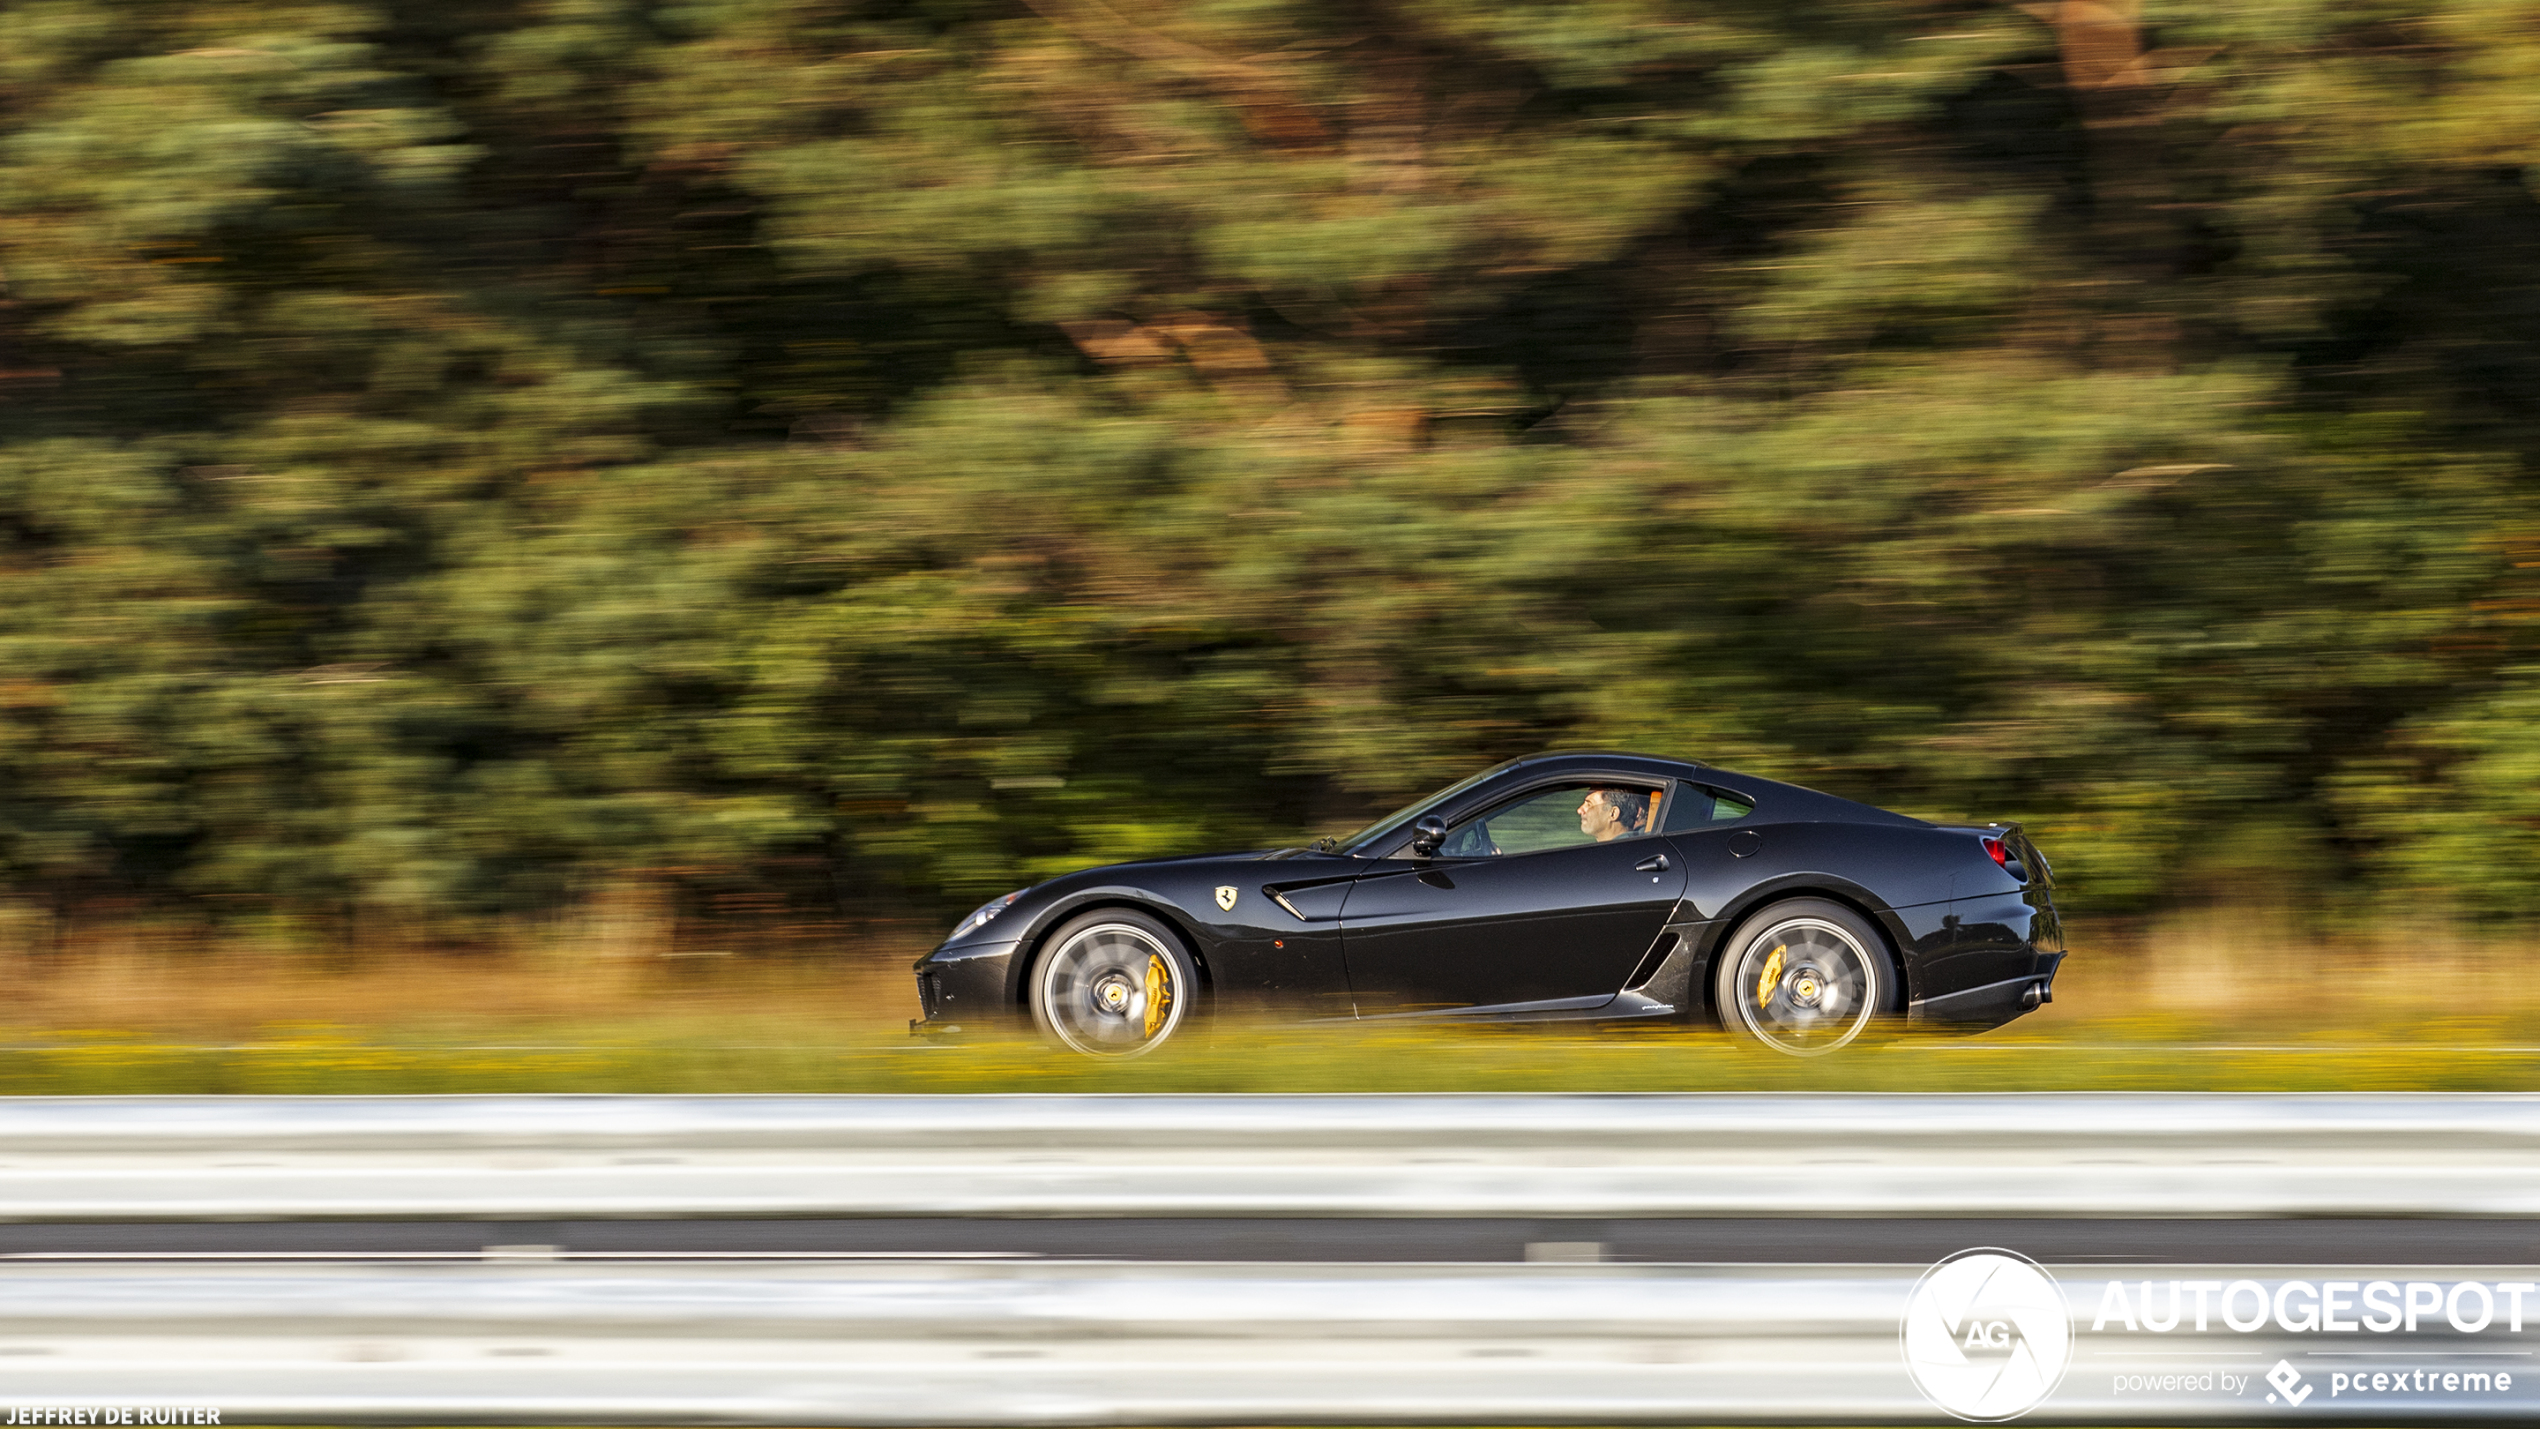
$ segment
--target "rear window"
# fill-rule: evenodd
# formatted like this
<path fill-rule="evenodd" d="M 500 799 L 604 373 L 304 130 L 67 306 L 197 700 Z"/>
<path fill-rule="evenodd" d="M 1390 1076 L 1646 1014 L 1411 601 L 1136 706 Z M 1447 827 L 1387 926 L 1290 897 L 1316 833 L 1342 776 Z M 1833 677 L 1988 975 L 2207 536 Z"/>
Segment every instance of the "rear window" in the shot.
<path fill-rule="evenodd" d="M 1732 793 L 1679 782 L 1668 798 L 1669 807 L 1664 824 L 1664 832 L 1681 832 L 1742 818 L 1754 811 L 1752 804 Z"/>

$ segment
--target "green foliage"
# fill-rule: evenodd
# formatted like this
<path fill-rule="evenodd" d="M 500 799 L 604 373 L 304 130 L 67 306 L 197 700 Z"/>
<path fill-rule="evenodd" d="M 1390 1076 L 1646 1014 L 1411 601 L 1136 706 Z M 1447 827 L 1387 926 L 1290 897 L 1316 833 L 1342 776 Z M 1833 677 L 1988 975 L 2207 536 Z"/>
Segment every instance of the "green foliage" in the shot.
<path fill-rule="evenodd" d="M 2387 1040 L 2267 1046 L 2189 1040 L 2211 1029 L 2171 1018 L 2085 1025 L 2081 1039 L 1903 1037 L 1841 1057 L 1802 1061 L 1746 1048 L 1715 1032 L 1663 1028 L 1628 1036 L 1461 1029 L 1224 1027 L 1201 1046 L 1177 1045 L 1125 1067 L 1101 1064 L 1016 1037 L 927 1050 L 898 1041 L 816 1034 L 722 1012 L 752 1032 L 745 1041 L 696 1025 L 631 1022 L 512 1028 L 477 1035 L 320 1026 L 276 1028 L 211 1044 L 96 1032 L 46 1034 L 19 1042 L 0 1066 L 0 1095 L 254 1095 L 715 1094 L 746 1086 L 758 1094 L 1296 1093 L 1645 1092 L 2531 1092 L 2540 1088 L 2540 1059 L 2519 1039 L 2473 1040 L 2455 1025 L 2412 1026 Z"/>
<path fill-rule="evenodd" d="M 1691 755 L 1946 817 L 2028 820 L 2085 909 L 2219 887 L 2197 850 L 2256 847 L 2312 889 L 2437 891 L 2464 912 L 2519 910 L 2537 890 L 2531 774 L 2540 435 L 2540 15 L 2474 0 L 2374 6 L 1775 5 L 785 0 L 133 5 L 40 0 L 0 20 L 0 880 L 20 894 L 437 917 L 550 905 L 625 878 L 670 881 L 700 899 L 974 898 L 1089 861 L 1310 838 L 1500 757 L 1553 745 L 1620 744 Z"/>

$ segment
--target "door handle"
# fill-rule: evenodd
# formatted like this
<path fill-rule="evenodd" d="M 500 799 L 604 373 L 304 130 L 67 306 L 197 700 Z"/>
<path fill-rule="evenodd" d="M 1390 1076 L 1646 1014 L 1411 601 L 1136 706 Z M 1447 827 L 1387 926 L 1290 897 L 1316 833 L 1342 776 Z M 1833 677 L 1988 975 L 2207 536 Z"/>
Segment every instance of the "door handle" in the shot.
<path fill-rule="evenodd" d="M 1634 866 L 1637 872 L 1651 872 L 1664 871 L 1670 866 L 1667 857 L 1663 854 L 1656 854 L 1644 859 Z"/>

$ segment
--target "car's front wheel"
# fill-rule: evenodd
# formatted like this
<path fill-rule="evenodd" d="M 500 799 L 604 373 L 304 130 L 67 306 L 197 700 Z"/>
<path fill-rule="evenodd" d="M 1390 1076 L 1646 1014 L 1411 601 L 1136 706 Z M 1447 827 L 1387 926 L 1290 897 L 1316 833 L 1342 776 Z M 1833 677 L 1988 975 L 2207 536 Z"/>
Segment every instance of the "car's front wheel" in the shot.
<path fill-rule="evenodd" d="M 1895 984 L 1884 940 L 1868 920 L 1847 906 L 1822 899 L 1795 899 L 1771 905 L 1741 923 L 1723 946 L 1714 975 L 1715 1006 L 1730 1033 L 1780 1052 L 1801 1056 L 1823 1055 L 1851 1043 L 1888 1010 Z"/>
<path fill-rule="evenodd" d="M 1192 1015 L 1198 983 L 1195 966 L 1176 935 L 1156 918 L 1129 910 L 1105 909 L 1079 916 L 1060 927 L 1051 937 L 1029 980 L 1029 1002 L 1034 1021 L 1044 1035 L 1075 1052 L 1104 1059 L 1143 1055 L 1168 1042 Z"/>

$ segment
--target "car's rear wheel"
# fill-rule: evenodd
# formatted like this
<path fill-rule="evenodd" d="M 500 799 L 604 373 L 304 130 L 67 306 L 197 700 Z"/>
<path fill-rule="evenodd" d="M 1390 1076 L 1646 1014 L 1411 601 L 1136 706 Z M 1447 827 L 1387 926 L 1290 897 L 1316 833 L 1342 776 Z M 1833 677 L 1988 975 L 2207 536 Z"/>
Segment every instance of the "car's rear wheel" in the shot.
<path fill-rule="evenodd" d="M 1165 1044 L 1192 1016 L 1198 983 L 1195 966 L 1173 931 L 1151 916 L 1127 910 L 1105 909 L 1071 919 L 1052 935 L 1029 980 L 1029 1001 L 1035 1024 L 1049 1039 L 1083 1055 L 1104 1058 L 1136 1057 Z"/>
<path fill-rule="evenodd" d="M 1855 1041 L 1888 1011 L 1896 983 L 1882 936 L 1863 916 L 1846 906 L 1823 899 L 1793 899 L 1768 906 L 1740 924 L 1724 945 L 1714 973 L 1715 1006 L 1731 1034 L 1776 1051 L 1797 1056 L 1824 1055 Z"/>

